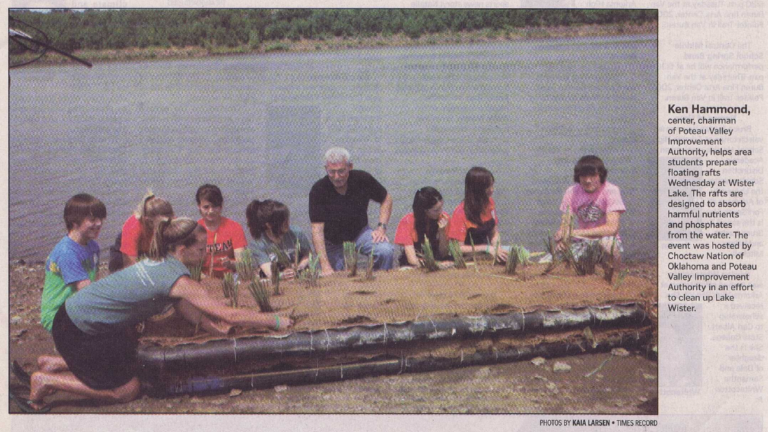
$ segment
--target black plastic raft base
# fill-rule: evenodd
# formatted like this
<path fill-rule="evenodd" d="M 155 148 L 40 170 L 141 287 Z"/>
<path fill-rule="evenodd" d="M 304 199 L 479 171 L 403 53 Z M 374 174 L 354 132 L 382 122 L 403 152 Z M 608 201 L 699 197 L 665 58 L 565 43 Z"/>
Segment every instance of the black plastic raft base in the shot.
<path fill-rule="evenodd" d="M 454 339 L 475 338 L 492 335 L 510 335 L 562 330 L 572 330 L 587 327 L 597 328 L 608 327 L 637 326 L 647 323 L 648 315 L 643 307 L 636 303 L 610 305 L 511 313 L 495 315 L 467 316 L 438 321 L 423 321 L 354 326 L 321 330 L 296 332 L 281 336 L 260 336 L 215 340 L 195 344 L 189 343 L 166 347 L 143 347 L 138 350 L 139 362 L 146 373 L 152 375 L 205 368 L 213 364 L 225 368 L 249 362 L 276 359 L 291 355 L 312 357 L 337 352 L 407 343 Z"/>
<path fill-rule="evenodd" d="M 502 350 L 491 350 L 465 355 L 455 358 L 438 358 L 434 357 L 420 358 L 407 357 L 335 366 L 231 376 L 198 377 L 174 381 L 148 383 L 145 388 L 147 392 L 160 396 L 172 396 L 194 393 L 217 393 L 226 392 L 232 389 L 258 389 L 271 388 L 281 385 L 297 386 L 332 382 L 369 377 L 438 371 L 466 367 L 498 364 L 528 360 L 536 357 L 553 358 L 592 353 L 607 352 L 615 348 L 645 349 L 653 337 L 651 328 L 640 331 L 628 331 L 594 342 L 583 337 L 576 341 L 545 343 Z"/>

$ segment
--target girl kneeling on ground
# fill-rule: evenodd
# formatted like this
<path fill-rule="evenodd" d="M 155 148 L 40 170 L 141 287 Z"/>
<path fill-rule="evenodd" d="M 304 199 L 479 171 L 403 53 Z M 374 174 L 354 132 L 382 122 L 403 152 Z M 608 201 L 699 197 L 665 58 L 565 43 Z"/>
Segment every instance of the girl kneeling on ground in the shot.
<path fill-rule="evenodd" d="M 204 259 L 202 270 L 204 274 L 220 278 L 226 273 L 230 273 L 236 270 L 236 262 L 245 251 L 247 243 L 242 226 L 238 223 L 223 216 L 223 196 L 219 187 L 209 184 L 204 184 L 197 189 L 196 200 L 201 217 L 198 223 L 206 229 L 207 235 L 207 253 Z"/>
<path fill-rule="evenodd" d="M 450 221 L 450 228 L 448 232 L 448 238 L 461 242 L 461 251 L 466 254 L 473 253 L 473 242 L 475 251 L 488 253 L 498 262 L 505 262 L 507 257 L 507 247 L 496 247 L 500 242 L 500 235 L 498 231 L 498 217 L 495 210 L 495 203 L 492 197 L 495 180 L 491 172 L 485 168 L 479 167 L 472 167 L 465 176 L 465 198 L 454 211 Z M 495 255 L 498 248 L 498 256 Z"/>
<path fill-rule="evenodd" d="M 110 251 L 109 272 L 113 273 L 137 263 L 140 258 L 148 254 L 150 244 L 158 221 L 163 218 L 173 218 L 174 214 L 173 208 L 169 202 L 156 196 L 150 191 L 145 195 L 135 211 L 123 224 L 122 229 Z"/>
<path fill-rule="evenodd" d="M 428 238 L 436 261 L 450 261 L 447 235 L 450 217 L 443 209 L 443 198 L 439 191 L 432 187 L 427 186 L 417 191 L 414 197 L 412 208 L 413 212 L 406 215 L 399 222 L 393 243 L 403 246 L 404 253 L 400 258 L 400 266 L 408 265 L 418 267 L 422 265 L 423 249 L 424 238 Z"/>

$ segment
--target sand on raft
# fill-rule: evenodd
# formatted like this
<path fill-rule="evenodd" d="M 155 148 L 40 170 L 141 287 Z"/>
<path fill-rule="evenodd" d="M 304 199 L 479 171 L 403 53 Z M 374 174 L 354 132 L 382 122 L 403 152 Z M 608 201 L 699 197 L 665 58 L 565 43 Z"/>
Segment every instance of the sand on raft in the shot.
<path fill-rule="evenodd" d="M 480 263 L 476 270 L 472 265 L 467 269 L 449 269 L 430 273 L 415 269 L 374 273 L 375 280 L 364 280 L 360 272 L 353 279 L 344 271 L 320 279 L 318 287 L 309 287 L 301 281 L 282 281 L 280 285 L 281 295 L 271 297 L 271 305 L 276 311 L 289 313 L 298 319 L 291 331 L 312 330 L 366 324 L 432 320 L 449 317 L 600 305 L 630 302 L 651 304 L 657 300 L 657 287 L 645 277 L 625 276 L 619 284 L 610 284 L 603 280 L 601 270 L 596 275 L 577 276 L 573 270 L 561 265 L 548 275 L 542 275 L 545 265 L 533 265 L 513 276 L 505 275 L 503 266 Z M 176 315 L 148 322 L 143 337 L 146 342 L 169 343 L 212 339 Z M 206 279 L 203 284 L 212 296 L 228 304 L 229 300 L 224 297 L 220 280 Z M 258 309 L 254 300 L 244 285 L 239 290 L 239 307 Z M 239 329 L 237 335 L 258 334 L 252 330 Z"/>

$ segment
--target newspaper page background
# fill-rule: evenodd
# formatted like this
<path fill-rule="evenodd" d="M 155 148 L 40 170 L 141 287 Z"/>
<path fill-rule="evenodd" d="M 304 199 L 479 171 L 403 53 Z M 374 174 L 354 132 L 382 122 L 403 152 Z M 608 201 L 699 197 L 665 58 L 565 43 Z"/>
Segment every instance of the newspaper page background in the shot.
<path fill-rule="evenodd" d="M 766 386 L 765 295 L 766 260 L 764 220 L 767 175 L 765 170 L 766 138 L 765 66 L 768 47 L 765 29 L 768 1 L 756 0 L 692 1 L 488 1 L 365 2 L 365 6 L 448 8 L 650 8 L 659 10 L 658 59 L 658 157 L 659 355 L 659 416 L 642 416 L 658 422 L 645 430 L 766 431 Z M 556 430 L 564 427 L 542 425 L 542 419 L 602 418 L 636 420 L 637 416 L 511 415 L 308 416 L 304 415 L 276 416 L 89 415 L 45 416 L 9 415 L 6 398 L 0 409 L 5 430 L 141 430 L 165 428 L 176 430 L 202 430 L 222 427 L 276 430 L 352 430 L 364 427 L 370 431 L 395 429 L 408 430 L 501 428 L 505 430 Z M 744 200 L 732 230 L 739 231 L 740 249 L 719 252 L 746 254 L 742 257 L 714 261 L 758 266 L 756 270 L 690 271 L 670 270 L 670 263 L 713 262 L 675 256 L 670 258 L 670 243 L 710 243 L 722 241 L 681 239 L 679 233 L 716 231 L 704 229 L 669 229 L 671 222 L 724 222 L 726 218 L 672 218 L 669 212 L 683 212 L 687 208 L 670 208 L 668 202 Z M 751 155 L 670 155 L 669 149 L 711 147 L 669 143 L 672 138 L 702 138 L 696 135 L 680 136 L 680 127 L 715 127 L 671 123 L 669 119 L 711 117 L 691 112 L 693 105 L 719 107 L 748 107 L 749 113 L 724 116 L 738 118 L 731 135 L 723 137 L 722 150 L 751 150 Z M 681 299 L 682 292 L 669 289 L 673 273 L 748 274 L 754 289 L 736 292 L 733 300 L 689 301 Z M 364 3 L 321 2 L 309 4 L 296 2 L 272 4 L 220 0 L 195 3 L 174 1 L 144 2 L 116 0 L 84 2 L 4 1 L 3 20 L 7 27 L 7 7 L 19 7 L 210 7 L 321 7 L 360 6 Z M 714 198 L 693 196 L 691 189 L 704 190 L 698 186 L 671 186 L 669 180 L 703 180 L 668 171 L 672 169 L 720 170 L 720 175 L 710 179 L 744 179 L 756 182 L 753 186 L 711 186 L 710 190 L 722 189 L 730 196 Z M 670 158 L 696 160 L 737 160 L 737 166 L 678 167 L 668 165 Z M 8 245 L 8 187 L 2 189 L 3 208 L 2 243 Z M 8 322 L 7 267 L 2 266 L 3 321 Z M 2 370 L 8 371 L 8 334 L 2 331 Z M 3 84 L 3 129 L 8 130 L 8 86 Z M 2 152 L 4 181 L 7 182 L 8 147 Z M 683 312 L 669 310 L 669 304 L 691 306 L 694 310 Z M 7 65 L 7 38 L 3 34 L 3 65 Z M 7 389 L 9 373 L 1 373 L 0 384 Z M 0 257 L 8 263 L 7 247 L 1 248 Z M 733 198 L 731 191 L 744 192 L 741 197 Z M 751 248 L 746 252 L 742 243 L 749 243 Z M 601 429 L 624 429 L 616 425 Z M 680 197 L 677 191 L 686 191 L 686 197 Z M 7 133 L 2 136 L 7 147 Z M 682 107 L 688 112 L 675 112 Z"/>

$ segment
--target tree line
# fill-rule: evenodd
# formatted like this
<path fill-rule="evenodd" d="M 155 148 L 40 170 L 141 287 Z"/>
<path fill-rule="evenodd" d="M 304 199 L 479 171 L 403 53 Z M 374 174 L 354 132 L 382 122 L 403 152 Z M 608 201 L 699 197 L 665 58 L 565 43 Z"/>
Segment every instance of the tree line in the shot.
<path fill-rule="evenodd" d="M 415 39 L 423 35 L 449 31 L 456 32 L 489 29 L 500 32 L 527 27 L 570 26 L 585 24 L 640 24 L 657 20 L 657 10 L 590 10 L 553 9 L 546 10 L 492 9 L 214 9 L 92 9 L 79 11 L 55 9 L 47 13 L 11 9 L 10 15 L 45 32 L 55 46 L 63 50 L 142 48 L 152 47 L 221 46 L 235 47 L 245 45 L 256 50 L 263 42 L 287 39 L 323 40 L 333 37 L 368 37 L 378 35 L 387 36 L 402 34 Z"/>

